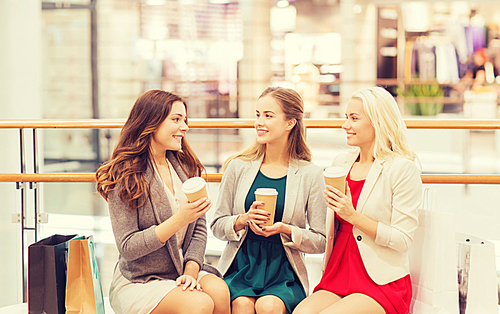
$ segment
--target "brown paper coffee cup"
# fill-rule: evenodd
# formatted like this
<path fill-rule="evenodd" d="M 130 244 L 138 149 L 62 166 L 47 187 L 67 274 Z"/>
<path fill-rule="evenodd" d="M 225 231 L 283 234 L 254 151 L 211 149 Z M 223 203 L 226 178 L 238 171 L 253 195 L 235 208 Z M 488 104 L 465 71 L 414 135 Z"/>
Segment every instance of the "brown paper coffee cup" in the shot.
<path fill-rule="evenodd" d="M 345 193 L 346 172 L 344 168 L 340 167 L 330 167 L 325 169 L 324 173 L 325 183 L 326 185 L 330 185 L 338 189 L 343 193 Z"/>
<path fill-rule="evenodd" d="M 196 201 L 203 197 L 208 197 L 208 195 L 206 187 L 206 182 L 203 178 L 199 177 L 194 177 L 184 181 L 182 189 L 184 193 L 185 193 L 188 200 L 191 203 Z"/>
<path fill-rule="evenodd" d="M 255 192 L 255 197 L 256 201 L 261 201 L 265 203 L 263 206 L 258 206 L 259 209 L 262 209 L 270 213 L 270 220 L 259 226 L 272 226 L 274 223 L 275 209 L 276 205 L 276 201 L 278 193 L 276 189 L 270 188 L 258 188 Z"/>

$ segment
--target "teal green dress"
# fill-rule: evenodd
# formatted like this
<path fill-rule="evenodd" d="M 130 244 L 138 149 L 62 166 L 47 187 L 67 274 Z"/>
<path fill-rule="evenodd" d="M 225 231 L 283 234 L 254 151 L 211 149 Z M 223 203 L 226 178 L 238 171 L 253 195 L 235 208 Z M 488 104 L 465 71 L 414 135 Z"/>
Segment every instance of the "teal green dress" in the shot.
<path fill-rule="evenodd" d="M 244 296 L 256 298 L 267 295 L 275 295 L 283 301 L 289 313 L 307 296 L 287 257 L 279 234 L 274 235 L 267 238 L 256 234 L 249 228 L 248 233 L 237 254 L 226 274 L 224 279 L 229 288 L 232 302 L 236 297 Z M 286 186 L 286 176 L 276 179 L 267 177 L 259 171 L 250 189 L 245 202 L 247 212 L 255 199 L 254 191 L 258 188 L 275 188 L 278 192 L 274 222 L 278 222 L 282 220 L 284 207 Z"/>

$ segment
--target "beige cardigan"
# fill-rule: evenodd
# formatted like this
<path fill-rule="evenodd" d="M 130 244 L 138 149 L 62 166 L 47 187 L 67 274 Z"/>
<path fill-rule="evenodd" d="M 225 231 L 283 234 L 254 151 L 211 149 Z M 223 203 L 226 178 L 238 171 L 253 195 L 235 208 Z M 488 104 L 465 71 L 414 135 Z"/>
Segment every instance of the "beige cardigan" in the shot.
<path fill-rule="evenodd" d="M 414 162 L 404 158 L 398 157 L 390 161 L 375 160 L 367 176 L 357 204 L 357 211 L 378 222 L 377 234 L 375 241 L 354 226 L 353 233 L 366 269 L 369 275 L 376 284 L 383 285 L 401 278 L 409 274 L 409 259 L 406 253 L 413 242 L 413 237 L 418 225 L 418 209 L 421 205 L 422 191 L 422 185 L 419 169 Z M 327 213 L 327 230 L 328 240 L 324 263 L 325 268 L 331 255 L 331 248 L 334 242 L 334 235 L 338 227 L 338 222 L 332 229 L 333 211 L 329 209 Z M 340 154 L 333 162 L 333 166 L 340 166 L 349 171 L 359 154 L 359 149 L 354 152 Z"/>
<path fill-rule="evenodd" d="M 300 280 L 307 295 L 309 291 L 308 277 L 303 253 L 324 253 L 326 241 L 325 234 L 325 222 L 327 206 L 323 196 L 325 187 L 321 168 L 311 163 L 303 161 L 290 162 L 288 169 L 284 210 L 282 222 L 291 226 L 292 232 L 292 238 L 282 233 L 281 237 L 287 257 Z M 234 224 L 238 215 L 245 213 L 245 199 L 253 183 L 262 163 L 262 158 L 252 161 L 244 161 L 240 159 L 235 159 L 230 162 L 224 173 L 222 180 L 214 218 L 211 224 L 211 230 L 218 239 L 228 241 L 218 265 L 218 269 L 224 275 L 232 263 L 248 231 L 248 227 L 238 232 L 234 232 Z"/>

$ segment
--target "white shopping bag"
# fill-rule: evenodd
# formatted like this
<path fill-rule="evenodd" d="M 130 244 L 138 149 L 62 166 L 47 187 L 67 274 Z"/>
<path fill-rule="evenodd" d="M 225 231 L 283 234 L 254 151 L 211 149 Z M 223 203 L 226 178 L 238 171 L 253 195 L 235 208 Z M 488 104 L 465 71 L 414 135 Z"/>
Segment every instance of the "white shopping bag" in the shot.
<path fill-rule="evenodd" d="M 494 244 L 483 239 L 462 233 L 456 233 L 457 248 L 458 256 L 458 274 L 460 314 L 498 314 L 497 274 L 496 272 L 495 251 Z"/>
<path fill-rule="evenodd" d="M 412 296 L 411 313 L 416 314 L 459 314 L 457 274 L 457 255 L 455 237 L 454 217 L 452 213 L 438 212 L 436 197 L 432 189 L 424 189 L 423 209 L 419 209 L 419 225 L 414 237 L 413 243 L 408 253 L 410 260 L 410 271 L 413 292 Z"/>

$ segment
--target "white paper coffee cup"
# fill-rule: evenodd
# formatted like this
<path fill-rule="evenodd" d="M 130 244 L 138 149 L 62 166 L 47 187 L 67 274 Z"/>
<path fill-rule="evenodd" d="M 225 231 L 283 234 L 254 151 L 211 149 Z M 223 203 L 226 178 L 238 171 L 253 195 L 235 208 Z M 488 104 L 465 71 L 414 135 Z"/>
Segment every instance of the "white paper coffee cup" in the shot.
<path fill-rule="evenodd" d="M 184 182 L 182 188 L 182 190 L 186 195 L 190 203 L 194 202 L 203 197 L 208 197 L 206 186 L 206 182 L 203 178 L 199 177 L 192 177 Z"/>
<path fill-rule="evenodd" d="M 345 193 L 345 185 L 346 177 L 347 173 L 345 169 L 341 167 L 329 167 L 324 170 L 324 172 L 325 184 L 330 185 L 338 189 L 343 193 Z"/>
<path fill-rule="evenodd" d="M 274 220 L 276 203 L 278 192 L 275 188 L 259 188 L 254 192 L 256 201 L 261 201 L 265 203 L 263 206 L 258 206 L 259 209 L 263 209 L 270 213 L 270 220 L 260 226 L 270 226 L 274 224 Z"/>

